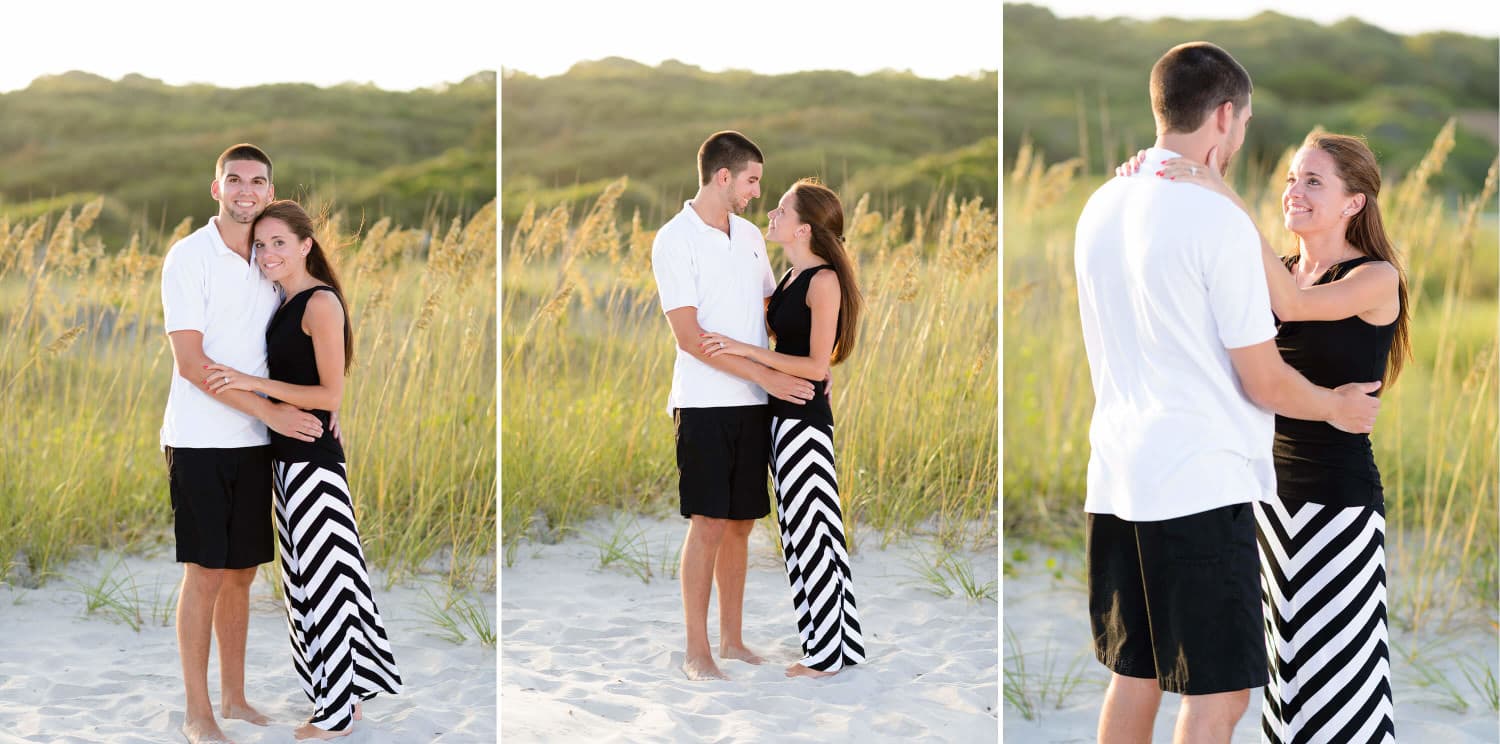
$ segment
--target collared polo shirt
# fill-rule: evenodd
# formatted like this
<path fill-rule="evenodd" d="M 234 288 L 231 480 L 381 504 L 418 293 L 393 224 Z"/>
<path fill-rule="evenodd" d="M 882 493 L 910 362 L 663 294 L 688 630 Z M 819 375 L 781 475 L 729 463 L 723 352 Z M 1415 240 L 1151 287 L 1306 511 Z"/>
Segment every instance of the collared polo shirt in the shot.
<path fill-rule="evenodd" d="M 771 269 L 764 238 L 754 223 L 731 214 L 729 235 L 703 221 L 687 201 L 682 210 L 656 233 L 652 253 L 652 266 L 663 312 L 690 306 L 696 308 L 700 328 L 765 348 L 768 344 L 764 300 L 774 291 L 776 282 Z M 757 385 L 707 365 L 683 349 L 677 348 L 667 409 L 718 407 L 766 404 L 766 392 Z"/>
<path fill-rule="evenodd" d="M 1226 197 L 1197 186 L 1170 182 L 1153 175 L 1174 152 L 1152 147 L 1137 175 L 1112 179 L 1090 196 L 1076 227 L 1075 264 L 1082 327 L 1095 401 L 1091 427 L 1085 511 L 1136 521 L 1154 521 L 1188 515 L 1231 504 L 1267 500 L 1276 494 L 1272 455 L 1274 414 L 1256 406 L 1243 393 L 1227 350 L 1262 343 L 1276 336 L 1257 230 L 1248 217 Z"/>
<path fill-rule="evenodd" d="M 213 361 L 255 376 L 267 376 L 265 331 L 281 299 L 274 283 L 263 277 L 253 255 L 247 263 L 223 242 L 214 216 L 209 223 L 172 246 L 163 261 L 161 287 L 166 333 L 193 329 L 203 334 L 203 351 Z M 267 427 L 254 417 L 232 408 L 183 378 L 173 364 L 170 390 L 159 439 L 162 446 L 190 448 L 234 448 L 269 444 Z"/>

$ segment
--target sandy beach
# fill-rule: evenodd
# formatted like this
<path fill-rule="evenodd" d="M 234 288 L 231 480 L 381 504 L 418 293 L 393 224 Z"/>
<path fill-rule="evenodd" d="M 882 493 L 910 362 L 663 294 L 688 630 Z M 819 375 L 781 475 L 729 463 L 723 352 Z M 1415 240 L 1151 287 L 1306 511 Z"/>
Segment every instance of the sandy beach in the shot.
<path fill-rule="evenodd" d="M 687 525 L 679 518 L 641 518 L 624 522 L 592 521 L 558 544 L 523 543 L 517 549 L 513 566 L 501 568 L 501 735 L 505 742 L 556 741 L 627 742 L 656 741 L 916 741 L 987 742 L 998 738 L 997 603 L 958 596 L 941 597 L 926 588 L 916 569 L 931 548 L 919 539 L 880 548 L 874 533 L 851 554 L 851 567 L 868 660 L 827 680 L 785 679 L 783 669 L 801 656 L 784 568 L 763 525 L 751 537 L 744 626 L 746 643 L 768 660 L 762 667 L 734 661 L 720 663 L 729 681 L 689 682 L 681 672 L 684 636 L 679 583 L 673 569 Z M 618 532 L 628 537 L 638 566 L 650 569 L 647 582 L 619 560 L 600 570 L 600 549 Z M 994 548 L 956 556 L 970 565 L 980 585 L 997 580 Z M 709 643 L 717 645 L 717 605 L 710 605 Z"/>
<path fill-rule="evenodd" d="M 1005 646 L 1006 698 L 1023 697 L 1032 708 L 1034 719 L 1028 721 L 1019 708 L 1007 703 L 1003 721 L 1004 740 L 1032 744 L 1091 744 L 1095 739 L 1099 709 L 1110 673 L 1092 657 L 1082 557 L 1010 541 L 1006 544 L 1008 572 L 1003 583 Z M 1392 679 L 1397 741 L 1454 744 L 1490 744 L 1497 741 L 1497 715 L 1483 696 L 1465 677 L 1465 671 L 1482 679 L 1486 668 L 1494 679 L 1500 658 L 1494 626 L 1481 617 L 1473 617 L 1451 629 L 1413 634 L 1392 623 Z M 1259 714 L 1263 690 L 1252 690 L 1250 709 L 1236 727 L 1234 742 L 1261 742 Z M 1181 697 L 1166 694 L 1154 728 L 1154 741 L 1170 742 Z M 1025 560 L 1014 559 L 1018 548 Z"/>
<path fill-rule="evenodd" d="M 69 564 L 39 589 L 0 585 L 0 741 L 137 744 L 184 741 L 177 731 L 183 720 L 183 692 L 172 612 L 181 570 L 168 549 L 143 558 L 105 552 Z M 482 646 L 472 635 L 460 645 L 446 639 L 422 610 L 435 607 L 428 595 L 443 598 L 446 592 L 436 576 L 387 589 L 384 574 L 376 571 L 372 583 L 405 686 L 401 695 L 376 697 L 364 704 L 364 719 L 345 743 L 495 742 L 495 649 Z M 292 667 L 284 613 L 264 570 L 252 590 L 246 671 L 248 699 L 274 721 L 264 729 L 242 721 L 220 721 L 224 732 L 241 744 L 294 742 L 292 730 L 312 712 Z M 106 607 L 86 615 L 86 589 L 114 583 L 140 617 L 139 632 L 111 615 Z M 211 699 L 218 701 L 219 675 L 216 649 L 211 656 L 208 676 Z M 493 614 L 495 594 L 486 592 L 471 596 Z"/>

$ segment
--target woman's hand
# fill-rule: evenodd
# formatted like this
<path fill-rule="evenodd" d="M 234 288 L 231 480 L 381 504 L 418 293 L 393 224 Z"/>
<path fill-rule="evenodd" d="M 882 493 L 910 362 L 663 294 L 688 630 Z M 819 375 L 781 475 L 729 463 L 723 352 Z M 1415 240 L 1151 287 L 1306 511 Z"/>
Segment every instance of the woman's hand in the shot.
<path fill-rule="evenodd" d="M 700 345 L 705 354 L 711 358 L 723 355 L 734 355 L 744 357 L 749 357 L 754 347 L 717 333 L 702 333 Z"/>
<path fill-rule="evenodd" d="M 1115 169 L 1116 175 L 1126 177 L 1131 176 L 1139 172 L 1140 167 L 1146 158 L 1146 150 L 1139 150 L 1136 155 L 1123 163 Z"/>
<path fill-rule="evenodd" d="M 205 382 L 210 392 L 217 394 L 230 390 L 239 390 L 251 392 L 262 392 L 260 386 L 264 378 L 244 374 L 228 366 L 216 363 L 204 366 L 211 372 Z"/>
<path fill-rule="evenodd" d="M 1195 184 L 1224 195 L 1244 207 L 1238 196 L 1224 180 L 1218 162 L 1216 146 L 1208 151 L 1208 164 L 1199 163 L 1184 157 L 1174 158 L 1163 161 L 1163 167 L 1156 175 L 1170 180 Z"/>

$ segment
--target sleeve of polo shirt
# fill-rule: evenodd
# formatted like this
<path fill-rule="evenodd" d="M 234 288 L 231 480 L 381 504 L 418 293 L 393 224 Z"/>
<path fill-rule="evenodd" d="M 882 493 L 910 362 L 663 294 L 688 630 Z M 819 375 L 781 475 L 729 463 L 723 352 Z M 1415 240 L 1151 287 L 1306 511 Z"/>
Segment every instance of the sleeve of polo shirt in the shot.
<path fill-rule="evenodd" d="M 173 250 L 168 252 L 162 267 L 161 287 L 165 329 L 167 333 L 185 330 L 195 330 L 201 332 L 205 331 L 207 302 L 201 263 L 181 251 Z"/>
<path fill-rule="evenodd" d="M 1249 217 L 1236 208 L 1222 219 L 1223 228 L 1218 241 L 1207 241 L 1200 247 L 1204 252 L 1205 281 L 1209 302 L 1220 341 L 1228 349 L 1247 347 L 1272 339 L 1276 333 L 1262 261 L 1259 235 Z"/>
<path fill-rule="evenodd" d="M 774 292 L 777 285 L 777 281 L 770 263 L 768 253 L 763 245 L 761 253 L 763 268 L 763 297 L 770 297 Z"/>
<path fill-rule="evenodd" d="M 664 236 L 660 230 L 653 241 L 652 258 L 652 269 L 656 282 L 663 313 L 682 307 L 700 307 L 700 302 L 687 243 L 670 235 Z"/>

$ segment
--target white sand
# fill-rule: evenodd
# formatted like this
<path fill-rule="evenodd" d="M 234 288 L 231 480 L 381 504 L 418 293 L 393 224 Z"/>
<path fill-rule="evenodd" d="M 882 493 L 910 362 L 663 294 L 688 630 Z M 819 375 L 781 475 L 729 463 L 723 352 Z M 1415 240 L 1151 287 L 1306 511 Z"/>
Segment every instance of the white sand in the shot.
<path fill-rule="evenodd" d="M 166 612 L 167 597 L 175 597 L 182 570 L 169 551 L 146 558 L 106 554 L 65 566 L 60 577 L 35 590 L 0 585 L 0 741 L 146 743 L 185 741 L 177 731 L 183 720 L 183 693 L 175 633 L 170 613 L 165 625 L 151 614 Z M 496 737 L 495 652 L 471 637 L 460 646 L 428 634 L 438 632 L 420 610 L 433 605 L 422 590 L 443 598 L 444 590 L 436 580 L 385 589 L 383 574 L 375 573 L 373 587 L 405 687 L 399 696 L 380 695 L 364 704 L 364 719 L 344 742 L 494 742 Z M 224 732 L 240 744 L 294 742 L 292 730 L 312 713 L 292 666 L 284 613 L 263 572 L 252 589 L 246 666 L 247 698 L 274 721 L 265 729 L 242 721 L 220 721 Z M 139 632 L 98 612 L 85 617 L 85 597 L 77 584 L 96 585 L 107 574 L 135 588 L 144 622 Z M 218 702 L 219 674 L 216 648 L 211 653 L 208 677 L 211 700 Z M 494 617 L 494 593 L 473 595 Z"/>
<path fill-rule="evenodd" d="M 731 660 L 720 664 L 730 681 L 689 682 L 681 673 L 684 635 L 679 582 L 662 568 L 674 564 L 687 524 L 676 517 L 637 521 L 654 575 L 649 583 L 617 568 L 598 569 L 598 549 L 589 542 L 612 534 L 614 522 L 590 521 L 574 536 L 556 545 L 522 544 L 512 567 L 501 568 L 501 733 L 506 742 L 549 741 L 625 742 L 656 741 L 944 741 L 978 743 L 998 738 L 997 603 L 939 596 L 922 588 L 909 562 L 918 558 L 911 544 L 879 550 L 877 535 L 850 556 L 854 587 L 866 644 L 868 662 L 822 680 L 784 678 L 783 668 L 801 657 L 785 571 L 765 529 L 759 526 L 751 539 L 744 623 L 746 643 L 769 661 L 761 667 Z M 982 584 L 996 580 L 996 553 L 992 550 L 964 555 Z M 709 641 L 717 650 L 717 604 L 710 603 Z"/>
<path fill-rule="evenodd" d="M 1100 705 L 1110 673 L 1093 658 L 1081 555 L 1069 555 L 1010 541 L 1007 552 L 1022 548 L 1028 555 L 1024 562 L 1012 561 L 1013 574 L 1003 581 L 1006 675 L 1036 704 L 1037 720 L 1028 721 L 1011 704 L 1005 707 L 1003 723 L 1004 740 L 1039 744 L 1094 743 Z M 1392 626 L 1392 680 L 1397 742 L 1486 743 L 1497 742 L 1497 715 L 1465 678 L 1457 657 L 1466 656 L 1471 674 L 1483 667 L 1496 674 L 1500 653 L 1495 630 L 1481 617 L 1474 617 L 1454 630 L 1417 636 Z M 1259 714 L 1263 690 L 1252 690 L 1250 709 L 1237 725 L 1234 742 L 1261 742 Z M 1155 724 L 1154 741 L 1170 742 L 1181 697 L 1166 693 Z M 1444 678 L 1469 706 L 1466 712 L 1456 712 L 1457 704 L 1436 684 L 1424 684 L 1423 674 L 1406 659 L 1415 650 L 1418 663 Z M 1057 701 L 1066 677 L 1078 680 L 1075 686 Z M 1046 703 L 1037 704 L 1045 691 Z M 1016 674 L 1023 663 L 1025 675 Z"/>

